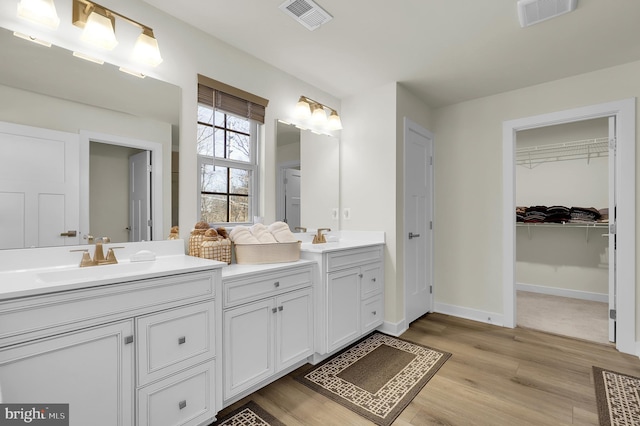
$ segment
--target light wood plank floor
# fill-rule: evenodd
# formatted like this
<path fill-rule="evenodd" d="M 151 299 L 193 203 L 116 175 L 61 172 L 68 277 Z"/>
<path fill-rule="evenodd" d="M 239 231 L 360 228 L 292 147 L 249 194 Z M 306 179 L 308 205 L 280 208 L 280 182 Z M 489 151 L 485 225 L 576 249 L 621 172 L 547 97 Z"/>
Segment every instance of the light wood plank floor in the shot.
<path fill-rule="evenodd" d="M 637 357 L 618 353 L 613 346 L 573 339 L 522 328 L 508 329 L 440 314 L 429 314 L 414 322 L 401 338 L 452 353 L 451 357 L 392 425 L 398 426 L 417 425 L 510 425 L 598 425 L 598 420 L 591 366 L 593 365 L 640 377 L 640 361 Z M 368 421 L 297 382 L 288 375 L 224 410 L 220 415 L 252 399 L 287 425 L 372 425 Z"/>

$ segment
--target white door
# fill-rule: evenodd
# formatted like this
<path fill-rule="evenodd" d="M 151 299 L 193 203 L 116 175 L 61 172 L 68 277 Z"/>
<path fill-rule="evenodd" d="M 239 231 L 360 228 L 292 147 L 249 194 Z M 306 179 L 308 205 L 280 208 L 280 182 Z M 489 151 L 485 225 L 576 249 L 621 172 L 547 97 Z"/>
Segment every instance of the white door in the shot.
<path fill-rule="evenodd" d="M 404 224 L 404 256 L 405 276 L 404 280 L 405 294 L 405 318 L 407 326 L 419 317 L 432 310 L 432 255 L 432 218 L 433 190 L 432 167 L 433 135 L 428 131 L 405 117 L 404 132 L 404 209 L 405 213 Z"/>
<path fill-rule="evenodd" d="M 151 153 L 148 151 L 144 151 L 133 155 L 129 158 L 130 182 L 130 229 L 129 242 L 149 241 L 152 233 L 150 189 L 151 183 Z"/>
<path fill-rule="evenodd" d="M 300 194 L 301 186 L 301 171 L 296 169 L 285 169 L 285 205 L 284 220 L 293 231 L 297 227 L 301 227 L 301 221 L 300 217 L 301 213 L 301 198 Z"/>
<path fill-rule="evenodd" d="M 610 145 L 609 146 L 608 170 L 609 216 L 609 226 L 610 228 L 608 246 L 609 258 L 608 281 L 609 279 L 609 305 L 610 313 L 616 312 L 616 299 L 617 295 L 616 272 L 616 180 L 616 117 L 613 116 L 609 118 L 609 124 L 608 128 Z M 616 324 L 615 315 L 609 314 L 609 341 L 616 342 Z"/>
<path fill-rule="evenodd" d="M 0 122 L 0 152 L 4 153 L 0 158 L 0 249 L 70 245 L 79 244 L 79 141 L 77 135 L 45 129 Z"/>

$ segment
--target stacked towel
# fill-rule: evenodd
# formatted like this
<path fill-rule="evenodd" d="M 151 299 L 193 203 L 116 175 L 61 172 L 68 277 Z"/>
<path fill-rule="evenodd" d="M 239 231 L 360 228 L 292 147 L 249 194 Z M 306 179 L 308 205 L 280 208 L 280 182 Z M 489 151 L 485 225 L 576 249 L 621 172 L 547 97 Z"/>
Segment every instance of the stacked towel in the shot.
<path fill-rule="evenodd" d="M 257 223 L 252 226 L 249 229 L 252 235 L 261 243 L 277 243 L 276 239 L 263 223 Z"/>
<path fill-rule="evenodd" d="M 287 243 L 299 241 L 290 230 L 288 224 L 280 221 L 279 222 L 275 222 L 268 226 L 268 230 L 275 238 L 279 243 Z"/>
<path fill-rule="evenodd" d="M 240 226 L 235 226 L 229 234 L 229 238 L 236 244 L 260 244 L 260 242 L 251 232 L 249 228 L 245 226 L 239 225 Z"/>

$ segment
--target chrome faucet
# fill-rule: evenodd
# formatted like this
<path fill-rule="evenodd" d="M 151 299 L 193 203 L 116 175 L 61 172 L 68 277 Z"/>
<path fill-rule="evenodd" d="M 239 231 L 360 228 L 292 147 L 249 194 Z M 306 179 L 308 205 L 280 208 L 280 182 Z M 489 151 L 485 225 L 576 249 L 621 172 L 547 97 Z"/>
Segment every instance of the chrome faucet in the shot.
<path fill-rule="evenodd" d="M 313 238 L 312 244 L 317 244 L 326 243 L 326 239 L 324 234 L 321 232 L 324 231 L 330 232 L 332 230 L 329 228 L 319 228 L 316 235 L 314 235 L 314 240 Z"/>

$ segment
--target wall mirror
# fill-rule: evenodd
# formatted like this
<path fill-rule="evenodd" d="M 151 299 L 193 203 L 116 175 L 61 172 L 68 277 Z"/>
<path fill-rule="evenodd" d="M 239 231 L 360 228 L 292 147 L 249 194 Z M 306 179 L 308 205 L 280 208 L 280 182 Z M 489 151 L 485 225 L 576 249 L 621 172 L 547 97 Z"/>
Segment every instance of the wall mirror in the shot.
<path fill-rule="evenodd" d="M 172 173 L 171 158 L 177 161 L 180 91 L 179 87 L 148 77 L 142 79 L 120 72 L 116 66 L 107 63 L 100 65 L 73 57 L 72 52 L 56 46 L 46 47 L 15 37 L 11 31 L 0 28 L 0 50 L 5 66 L 0 67 L 0 91 L 3 101 L 0 111 L 0 122 L 78 134 L 81 143 L 88 140 L 91 152 L 89 161 L 78 167 L 85 168 L 90 182 L 80 182 L 80 186 L 88 184 L 90 225 L 87 231 L 97 237 L 107 235 L 115 242 L 127 241 L 131 238 L 127 230 L 129 200 L 122 192 L 126 190 L 121 169 L 127 170 L 128 157 L 141 151 L 162 152 L 163 167 L 154 163 L 154 169 L 165 175 L 151 181 L 158 183 L 150 195 L 160 191 L 164 200 L 161 208 L 151 203 L 152 216 L 163 218 L 163 229 L 154 229 L 153 234 L 143 239 L 161 239 L 173 223 L 177 224 L 177 204 L 177 186 L 176 173 Z M 45 246 L 86 243 L 79 234 L 77 240 L 63 238 L 59 243 L 49 242 Z M 115 228 L 107 222 L 116 217 L 126 218 Z M 12 181 L 5 176 L 5 187 Z M 30 242 L 27 247 L 38 246 Z M 5 245 L 4 248 L 18 248 Z"/>
<path fill-rule="evenodd" d="M 293 231 L 297 226 L 312 229 L 323 228 L 339 229 L 339 141 L 338 137 L 317 134 L 277 120 L 276 127 L 277 153 L 276 158 L 277 185 L 276 192 L 276 219 L 286 221 Z"/>

